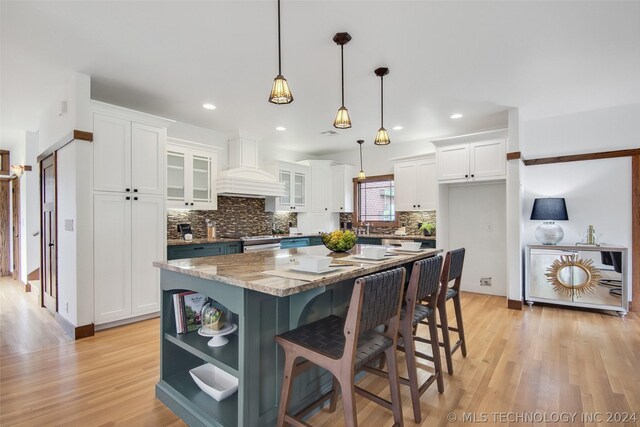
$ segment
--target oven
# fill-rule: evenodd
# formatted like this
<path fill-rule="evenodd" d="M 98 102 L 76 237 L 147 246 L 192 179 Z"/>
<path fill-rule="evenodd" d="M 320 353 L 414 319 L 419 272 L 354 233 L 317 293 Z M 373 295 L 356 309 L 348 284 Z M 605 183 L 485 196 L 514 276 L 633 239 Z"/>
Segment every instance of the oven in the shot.
<path fill-rule="evenodd" d="M 242 237 L 243 245 L 243 252 L 246 253 L 261 251 L 265 251 L 277 249 L 280 249 L 280 244 L 281 240 L 279 237 L 269 236 L 254 236 L 250 237 Z"/>

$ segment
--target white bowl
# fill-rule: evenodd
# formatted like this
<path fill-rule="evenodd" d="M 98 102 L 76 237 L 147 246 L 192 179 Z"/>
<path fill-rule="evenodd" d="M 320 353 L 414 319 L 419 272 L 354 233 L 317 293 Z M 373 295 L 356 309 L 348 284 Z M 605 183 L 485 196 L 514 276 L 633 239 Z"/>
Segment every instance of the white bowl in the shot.
<path fill-rule="evenodd" d="M 362 253 L 363 257 L 373 259 L 380 259 L 385 257 L 386 251 L 386 247 L 380 246 L 367 246 L 362 249 Z"/>
<path fill-rule="evenodd" d="M 401 245 L 402 249 L 410 250 L 415 251 L 419 250 L 421 247 L 422 243 L 420 242 L 406 241 L 408 242 L 401 242 Z"/>
<path fill-rule="evenodd" d="M 308 255 L 306 256 L 299 256 L 298 259 L 299 269 L 303 270 L 312 271 L 322 271 L 328 269 L 332 261 L 332 257 L 320 256 Z"/>
<path fill-rule="evenodd" d="M 211 364 L 208 363 L 192 369 L 189 372 L 200 389 L 213 398 L 218 401 L 222 401 L 237 391 L 239 382 L 236 377 Z"/>

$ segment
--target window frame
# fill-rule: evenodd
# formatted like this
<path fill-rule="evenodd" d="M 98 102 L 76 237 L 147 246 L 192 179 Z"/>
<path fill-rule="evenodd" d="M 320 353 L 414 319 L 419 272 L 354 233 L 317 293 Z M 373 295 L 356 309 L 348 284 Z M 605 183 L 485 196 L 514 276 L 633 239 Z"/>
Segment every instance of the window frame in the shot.
<path fill-rule="evenodd" d="M 399 221 L 397 212 L 395 209 L 395 195 L 394 198 L 394 203 L 395 221 L 372 221 L 364 222 L 360 221 L 359 213 L 359 188 L 358 184 L 366 182 L 394 181 L 394 187 L 395 185 L 395 178 L 394 174 L 387 174 L 385 175 L 370 176 L 361 181 L 358 177 L 353 178 L 353 195 L 354 199 L 353 220 L 355 224 L 359 224 L 359 226 L 364 226 L 364 224 L 368 223 L 372 226 L 393 228 L 398 227 Z"/>

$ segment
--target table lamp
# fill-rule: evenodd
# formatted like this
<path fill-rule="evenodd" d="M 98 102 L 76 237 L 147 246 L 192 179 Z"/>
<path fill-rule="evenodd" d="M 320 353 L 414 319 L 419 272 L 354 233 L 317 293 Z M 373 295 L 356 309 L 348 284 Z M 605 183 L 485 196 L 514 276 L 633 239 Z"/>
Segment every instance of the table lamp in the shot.
<path fill-rule="evenodd" d="M 536 228 L 535 235 L 536 239 L 542 244 L 547 245 L 554 245 L 560 242 L 564 236 L 564 232 L 560 225 L 555 223 L 555 221 L 564 220 L 568 220 L 568 215 L 564 198 L 536 198 L 534 202 L 530 220 L 541 220 L 544 222 Z"/>

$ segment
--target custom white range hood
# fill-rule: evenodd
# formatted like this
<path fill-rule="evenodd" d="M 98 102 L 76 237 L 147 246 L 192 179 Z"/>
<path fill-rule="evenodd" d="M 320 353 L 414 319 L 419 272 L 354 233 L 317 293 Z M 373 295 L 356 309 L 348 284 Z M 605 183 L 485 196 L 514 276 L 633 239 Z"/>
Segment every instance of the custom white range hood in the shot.
<path fill-rule="evenodd" d="M 278 181 L 276 177 L 258 167 L 258 152 L 257 139 L 239 130 L 229 135 L 228 142 L 228 159 L 229 169 L 218 173 L 217 188 L 218 195 L 227 196 L 258 197 L 283 196 L 285 192 L 285 184 Z"/>

